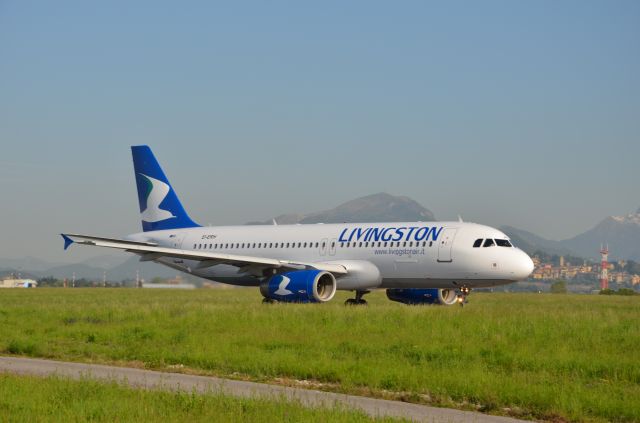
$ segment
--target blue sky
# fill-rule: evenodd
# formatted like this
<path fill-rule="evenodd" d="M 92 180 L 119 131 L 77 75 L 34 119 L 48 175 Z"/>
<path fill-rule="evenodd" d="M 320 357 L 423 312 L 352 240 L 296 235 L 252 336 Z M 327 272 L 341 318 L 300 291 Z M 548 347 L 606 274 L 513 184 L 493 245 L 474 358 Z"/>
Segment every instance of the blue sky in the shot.
<path fill-rule="evenodd" d="M 595 225 L 605 215 L 630 213 L 640 206 L 637 183 L 640 176 L 640 3 L 636 1 L 336 2 L 126 2 L 51 2 L 5 1 L 0 3 L 0 189 L 3 198 L 2 231 L 1 257 L 39 256 L 50 260 L 66 260 L 101 252 L 62 254 L 58 232 L 73 231 L 115 236 L 140 229 L 129 145 L 150 144 L 190 213 L 200 223 L 231 224 L 264 219 L 283 213 L 318 211 L 360 196 L 382 191 L 410 196 L 432 210 L 439 219 L 463 218 L 496 226 L 510 224 L 555 239 L 571 237 Z"/>

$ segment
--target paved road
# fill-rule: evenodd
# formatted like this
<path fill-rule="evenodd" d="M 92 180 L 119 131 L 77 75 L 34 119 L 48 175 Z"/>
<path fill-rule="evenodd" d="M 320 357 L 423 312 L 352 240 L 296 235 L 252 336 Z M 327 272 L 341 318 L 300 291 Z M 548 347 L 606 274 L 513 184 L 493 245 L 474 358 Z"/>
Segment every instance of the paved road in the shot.
<path fill-rule="evenodd" d="M 415 421 L 438 423 L 442 422 L 453 423 L 461 422 L 492 423 L 523 422 L 512 418 L 485 415 L 479 413 L 432 407 L 395 401 L 376 399 L 364 397 L 258 383 L 232 380 L 205 376 L 197 376 L 120 367 L 55 361 L 14 357 L 0 357 L 0 372 L 6 372 L 41 376 L 56 375 L 77 379 L 84 377 L 106 380 L 116 380 L 137 387 L 156 389 L 178 390 L 203 392 L 219 392 L 240 397 L 252 397 L 283 398 L 298 401 L 304 405 L 312 407 L 330 407 L 337 404 L 349 409 L 359 409 L 372 416 L 402 417 Z"/>

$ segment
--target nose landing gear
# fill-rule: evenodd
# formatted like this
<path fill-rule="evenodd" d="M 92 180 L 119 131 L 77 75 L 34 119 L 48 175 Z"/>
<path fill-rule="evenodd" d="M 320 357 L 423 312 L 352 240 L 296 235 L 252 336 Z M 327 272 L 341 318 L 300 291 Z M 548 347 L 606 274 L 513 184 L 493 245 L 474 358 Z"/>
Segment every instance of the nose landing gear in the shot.
<path fill-rule="evenodd" d="M 370 291 L 368 290 L 356 290 L 355 293 L 355 298 L 350 298 L 345 301 L 345 305 L 367 305 L 367 301 L 362 298 L 364 295 L 370 293 Z"/>
<path fill-rule="evenodd" d="M 471 289 L 467 287 L 461 287 L 459 291 L 458 297 L 457 300 L 461 307 L 468 302 L 467 297 L 470 293 Z"/>

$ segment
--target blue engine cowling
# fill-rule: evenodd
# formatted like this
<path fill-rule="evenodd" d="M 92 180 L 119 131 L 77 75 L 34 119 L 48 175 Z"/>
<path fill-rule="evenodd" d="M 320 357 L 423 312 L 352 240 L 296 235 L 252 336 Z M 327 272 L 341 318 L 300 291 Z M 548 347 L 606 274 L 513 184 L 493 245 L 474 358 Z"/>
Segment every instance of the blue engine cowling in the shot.
<path fill-rule="evenodd" d="M 266 298 L 286 302 L 325 302 L 331 300 L 335 294 L 336 290 L 336 281 L 334 276 L 330 273 L 326 271 L 316 270 L 297 270 L 275 275 L 262 282 L 260 286 L 260 292 Z"/>
<path fill-rule="evenodd" d="M 455 290 L 451 289 L 387 289 L 386 292 L 387 296 L 390 300 L 412 305 L 423 304 L 433 304 L 450 305 L 455 304 L 458 300 L 458 296 Z"/>

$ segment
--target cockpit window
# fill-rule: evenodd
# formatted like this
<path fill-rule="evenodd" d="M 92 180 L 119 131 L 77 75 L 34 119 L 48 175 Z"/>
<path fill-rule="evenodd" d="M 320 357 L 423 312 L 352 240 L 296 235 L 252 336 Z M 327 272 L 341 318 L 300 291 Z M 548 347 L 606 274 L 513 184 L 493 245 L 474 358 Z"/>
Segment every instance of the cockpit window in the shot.
<path fill-rule="evenodd" d="M 510 240 L 499 239 L 495 239 L 495 242 L 497 246 L 504 247 L 512 247 L 512 244 L 508 241 Z"/>
<path fill-rule="evenodd" d="M 493 239 L 486 239 L 484 243 L 483 247 L 490 247 L 495 245 Z"/>
<path fill-rule="evenodd" d="M 473 245 L 473 248 L 477 248 L 481 246 L 482 244 L 483 239 L 479 239 L 475 240 L 475 241 Z"/>

